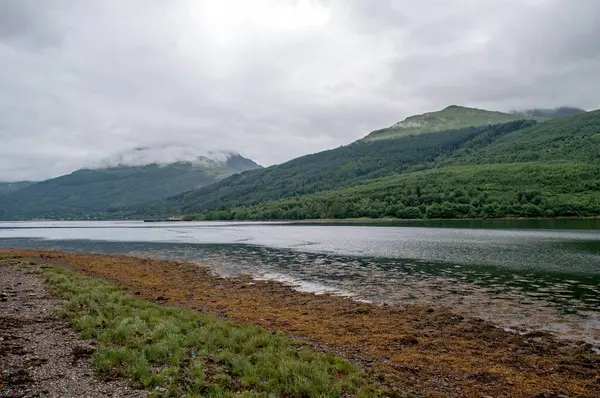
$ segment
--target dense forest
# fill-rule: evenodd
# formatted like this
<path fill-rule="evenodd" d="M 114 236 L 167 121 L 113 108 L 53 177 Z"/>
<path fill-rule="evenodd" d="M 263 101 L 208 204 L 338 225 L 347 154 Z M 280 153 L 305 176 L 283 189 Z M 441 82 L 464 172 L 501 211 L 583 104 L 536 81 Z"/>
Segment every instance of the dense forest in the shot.
<path fill-rule="evenodd" d="M 269 202 L 254 206 L 211 211 L 205 214 L 191 215 L 187 219 L 228 220 L 237 219 L 266 220 L 283 219 L 376 218 L 390 217 L 405 219 L 434 218 L 478 218 L 523 217 L 591 216 L 600 214 L 600 166 L 575 164 L 532 164 L 501 164 L 477 166 L 458 166 L 401 174 L 370 181 L 347 188 L 311 195 Z"/>
<path fill-rule="evenodd" d="M 383 217 L 414 218 L 511 217 L 589 216 L 600 214 L 600 112 L 596 111 L 567 118 L 540 122 L 526 120 L 447 131 L 404 136 L 386 140 L 360 141 L 344 147 L 296 159 L 279 166 L 242 173 L 215 184 L 161 201 L 137 206 L 130 215 L 147 216 L 158 214 L 188 214 L 189 219 L 281 219 Z"/>
<path fill-rule="evenodd" d="M 451 156 L 439 163 L 443 165 L 454 164 L 483 164 L 506 163 L 543 162 L 576 162 L 597 164 L 600 160 L 600 110 L 576 116 L 562 119 L 555 119 L 541 123 L 527 129 L 522 129 L 500 137 L 488 146 L 485 142 L 481 145 L 475 140 L 466 145 Z"/>

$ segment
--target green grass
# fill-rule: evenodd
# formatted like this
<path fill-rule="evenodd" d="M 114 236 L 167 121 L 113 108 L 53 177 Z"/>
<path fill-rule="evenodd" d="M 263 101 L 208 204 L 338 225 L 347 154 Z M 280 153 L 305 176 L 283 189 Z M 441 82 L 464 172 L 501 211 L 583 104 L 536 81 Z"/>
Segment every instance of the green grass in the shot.
<path fill-rule="evenodd" d="M 21 259 L 21 256 L 8 253 L 2 253 L 4 254 L 0 254 L 0 261 L 12 260 L 16 260 Z"/>
<path fill-rule="evenodd" d="M 161 306 L 129 296 L 123 288 L 98 280 L 78 275 L 61 269 L 43 268 L 42 272 L 48 283 L 68 300 L 60 315 L 69 319 L 72 327 L 81 334 L 81 339 L 94 339 L 98 345 L 93 357 L 98 374 L 106 378 L 128 379 L 133 385 L 150 389 L 154 395 L 178 397 L 331 397 L 352 396 L 371 397 L 380 396 L 384 393 L 370 381 L 354 366 L 342 358 L 329 354 L 316 353 L 284 335 L 271 333 L 258 327 L 242 326 L 185 310 Z"/>

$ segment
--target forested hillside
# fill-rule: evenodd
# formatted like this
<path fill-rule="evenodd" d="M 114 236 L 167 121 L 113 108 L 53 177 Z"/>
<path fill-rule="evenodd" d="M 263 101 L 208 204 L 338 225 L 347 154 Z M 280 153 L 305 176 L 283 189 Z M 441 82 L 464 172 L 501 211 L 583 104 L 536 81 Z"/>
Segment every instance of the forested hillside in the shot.
<path fill-rule="evenodd" d="M 550 162 L 563 161 L 589 163 L 600 163 L 600 110 L 573 117 L 562 119 L 557 119 L 541 123 L 531 128 L 517 131 L 499 138 L 490 145 L 480 145 L 475 141 L 466 145 L 450 157 L 442 162 L 442 164 L 477 164 L 531 162 Z"/>
<path fill-rule="evenodd" d="M 502 164 L 471 166 L 454 166 L 401 174 L 365 182 L 349 187 L 316 194 L 269 202 L 249 207 L 239 207 L 212 211 L 206 214 L 188 217 L 192 219 L 240 219 L 263 220 L 289 219 L 358 218 L 364 217 L 373 218 L 389 217 L 407 219 L 430 218 L 479 218 L 524 217 L 591 216 L 600 214 L 600 165 L 559 163 L 554 164 L 526 163 L 522 164 Z"/>
<path fill-rule="evenodd" d="M 155 164 L 139 166 L 121 166 L 98 169 L 82 169 L 67 175 L 34 184 L 10 193 L 0 196 L 0 219 L 63 218 L 87 218 L 91 215 L 96 218 L 103 218 L 112 213 L 120 212 L 123 208 L 151 200 L 161 199 L 177 193 L 200 187 L 214 182 L 238 172 L 261 167 L 250 160 L 237 155 L 232 155 L 224 162 L 206 161 L 198 163 L 180 162 L 165 165 Z"/>
<path fill-rule="evenodd" d="M 26 181 L 21 181 L 17 182 L 0 182 L 0 196 L 20 189 L 26 187 L 35 183 L 36 182 Z"/>
<path fill-rule="evenodd" d="M 359 141 L 344 147 L 298 158 L 283 164 L 265 169 L 242 173 L 206 187 L 181 194 L 163 201 L 145 204 L 135 209 L 135 213 L 147 215 L 174 213 L 201 213 L 225 207 L 250 206 L 278 199 L 305 195 L 346 186 L 360 181 L 378 178 L 401 172 L 429 168 L 435 160 L 452 154 L 472 140 L 490 141 L 521 128 L 534 125 L 536 121 L 516 121 L 499 125 L 474 127 L 450 131 L 401 137 L 393 140 Z"/>
<path fill-rule="evenodd" d="M 400 136 L 394 139 L 360 141 L 344 147 L 296 159 L 279 166 L 243 173 L 206 187 L 181 194 L 163 201 L 145 204 L 134 209 L 133 214 L 142 215 L 167 214 L 196 214 L 195 218 L 222 219 L 279 219 L 381 217 L 415 218 L 580 216 L 600 215 L 600 110 L 566 118 L 540 122 L 524 120 L 448 131 Z"/>

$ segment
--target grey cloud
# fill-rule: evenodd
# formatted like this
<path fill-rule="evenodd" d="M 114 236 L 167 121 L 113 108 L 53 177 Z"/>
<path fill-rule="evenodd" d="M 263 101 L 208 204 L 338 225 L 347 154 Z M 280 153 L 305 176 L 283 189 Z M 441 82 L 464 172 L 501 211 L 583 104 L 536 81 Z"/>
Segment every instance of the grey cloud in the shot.
<path fill-rule="evenodd" d="M 68 27 L 65 20 L 66 14 L 71 2 L 64 0 L 56 0 L 52 2 L 38 2 L 23 0 L 4 0 L 0 2 L 0 40 L 12 41 L 19 45 L 27 47 L 44 47 L 54 45 L 59 45 Z"/>
<path fill-rule="evenodd" d="M 402 82 L 404 76 L 410 75 L 420 83 L 406 87 L 393 84 L 388 88 L 390 97 L 404 93 L 419 98 L 426 98 L 438 107 L 452 103 L 484 107 L 495 107 L 505 111 L 512 106 L 522 107 L 534 104 L 551 107 L 563 104 L 572 104 L 593 110 L 600 106 L 600 102 L 594 93 L 600 84 L 596 71 L 600 69 L 600 50 L 596 38 L 600 33 L 600 3 L 581 0 L 571 2 L 549 0 L 504 4 L 504 9 L 495 9 L 493 13 L 483 13 L 467 21 L 463 16 L 451 16 L 446 20 L 438 20 L 444 28 L 432 30 L 430 35 L 440 37 L 439 46 L 425 34 L 425 42 L 420 29 L 410 33 L 418 54 L 396 60 L 393 67 L 394 82 Z"/>
<path fill-rule="evenodd" d="M 361 0 L 247 1 L 224 0 L 132 1 L 4 0 L 0 8 L 0 180 L 47 178 L 112 159 L 136 148 L 169 145 L 196 148 L 199 152 L 236 151 L 264 165 L 282 162 L 293 157 L 349 143 L 375 129 L 390 125 L 408 116 L 457 104 L 502 110 L 570 105 L 591 109 L 600 107 L 597 93 L 600 88 L 599 3 L 594 0 L 543 0 L 371 1 Z M 275 3 L 303 7 L 306 16 L 271 12 Z M 322 14 L 330 18 L 323 25 Z"/>

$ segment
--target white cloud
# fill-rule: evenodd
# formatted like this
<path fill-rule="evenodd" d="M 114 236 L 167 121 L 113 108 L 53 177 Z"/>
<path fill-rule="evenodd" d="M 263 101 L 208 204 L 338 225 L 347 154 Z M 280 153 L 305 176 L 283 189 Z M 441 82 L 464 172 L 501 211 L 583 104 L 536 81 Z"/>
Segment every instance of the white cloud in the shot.
<path fill-rule="evenodd" d="M 238 152 L 264 165 L 282 162 L 296 156 L 346 144 L 377 128 L 388 126 L 408 116 L 457 104 L 503 110 L 526 107 L 545 107 L 567 104 L 591 109 L 599 107 L 600 71 L 600 4 L 594 0 L 489 0 L 426 1 L 306 0 L 209 1 L 107 0 L 84 1 L 66 0 L 2 0 L 0 8 L 0 180 L 48 178 L 96 163 L 136 147 L 153 147 L 164 144 L 190 146 L 204 152 L 217 149 Z"/>
<path fill-rule="evenodd" d="M 114 167 L 122 165 L 127 165 L 138 166 L 152 164 L 169 164 L 177 162 L 190 162 L 205 165 L 219 165 L 224 166 L 227 161 L 233 154 L 227 151 L 215 150 L 209 150 L 203 147 L 199 148 L 190 145 L 166 144 L 150 147 L 141 147 L 128 150 L 123 150 L 97 162 L 89 164 L 88 168 L 99 168 Z"/>

